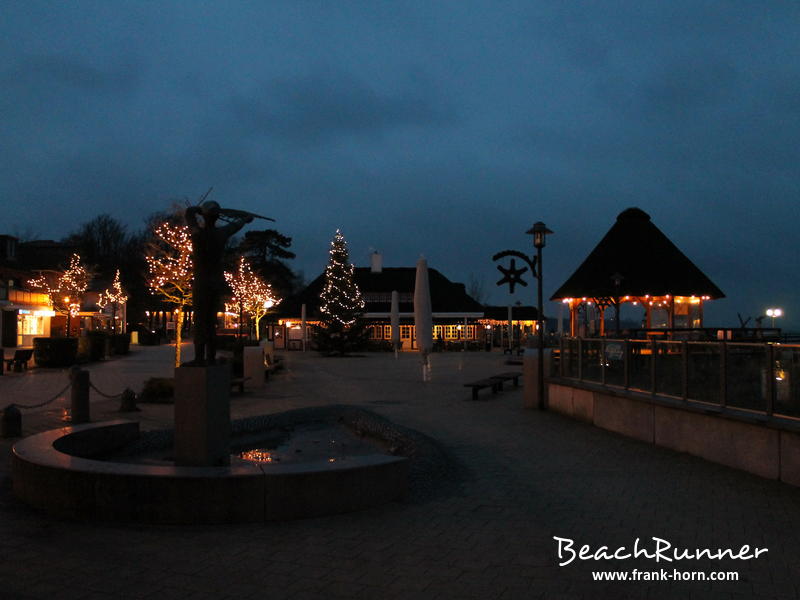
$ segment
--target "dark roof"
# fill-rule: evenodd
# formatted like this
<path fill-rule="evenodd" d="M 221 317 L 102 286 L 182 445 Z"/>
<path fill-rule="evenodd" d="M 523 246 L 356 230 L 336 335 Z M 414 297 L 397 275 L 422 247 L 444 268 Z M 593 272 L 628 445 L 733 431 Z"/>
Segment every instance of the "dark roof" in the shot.
<path fill-rule="evenodd" d="M 619 214 L 615 223 L 605 236 L 568 280 L 552 295 L 551 300 L 566 298 L 595 297 L 642 296 L 648 294 L 652 296 L 672 295 L 677 296 L 708 296 L 712 298 L 722 298 L 725 294 L 667 238 L 651 221 L 648 214 L 637 208 L 630 208 Z M 621 276 L 618 288 L 613 280 L 616 275 Z"/>
<path fill-rule="evenodd" d="M 530 306 L 522 306 L 512 305 L 512 320 L 537 320 L 538 311 L 536 307 Z M 484 318 L 500 321 L 507 321 L 508 317 L 508 306 L 484 306 Z"/>
<path fill-rule="evenodd" d="M 383 268 L 379 273 L 373 273 L 369 267 L 354 268 L 354 279 L 366 301 L 366 312 L 391 312 L 391 292 L 396 290 L 399 295 L 399 312 L 413 312 L 413 298 L 416 276 L 416 267 L 393 267 Z M 431 294 L 432 311 L 442 313 L 450 312 L 459 313 L 483 313 L 483 306 L 468 295 L 463 284 L 452 282 L 435 269 L 429 267 L 429 282 Z M 306 303 L 308 319 L 318 318 L 319 296 L 324 284 L 324 272 L 310 283 L 303 291 L 281 303 L 276 311 L 279 316 L 296 317 L 300 315 L 302 304 Z"/>

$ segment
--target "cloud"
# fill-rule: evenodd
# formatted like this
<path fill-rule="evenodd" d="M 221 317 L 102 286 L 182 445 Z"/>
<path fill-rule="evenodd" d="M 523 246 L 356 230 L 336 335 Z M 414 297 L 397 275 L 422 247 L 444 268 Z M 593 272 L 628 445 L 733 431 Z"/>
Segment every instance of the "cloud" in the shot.
<path fill-rule="evenodd" d="M 0 73 L 0 83 L 7 88 L 24 88 L 28 90 L 44 92 L 57 87 L 71 89 L 84 92 L 106 92 L 126 94 L 135 89 L 140 79 L 140 68 L 136 62 L 132 61 L 107 67 L 99 67 L 86 62 L 64 56 L 51 54 L 21 56 L 16 62 Z"/>
<path fill-rule="evenodd" d="M 341 136 L 369 136 L 378 135 L 398 128 L 440 126 L 454 119 L 453 109 L 440 100 L 430 85 L 423 78 L 410 81 L 399 90 L 387 91 L 377 89 L 342 71 L 317 71 L 306 77 L 274 79 L 262 85 L 248 95 L 236 95 L 231 100 L 231 110 L 241 125 L 251 134 L 272 136 L 286 141 L 303 144 L 319 143 Z"/>
<path fill-rule="evenodd" d="M 651 74 L 642 87 L 641 99 L 645 110 L 683 116 L 689 111 L 706 111 L 715 109 L 721 104 L 734 102 L 739 76 L 736 70 L 729 62 L 704 56 L 700 59 L 690 57 L 672 61 Z"/>

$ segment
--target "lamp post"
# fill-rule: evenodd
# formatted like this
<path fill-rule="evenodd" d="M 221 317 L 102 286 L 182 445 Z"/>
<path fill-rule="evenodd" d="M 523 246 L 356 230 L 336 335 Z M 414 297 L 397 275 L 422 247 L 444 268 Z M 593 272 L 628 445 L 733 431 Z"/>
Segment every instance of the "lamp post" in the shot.
<path fill-rule="evenodd" d="M 504 275 L 497 283 L 498 287 L 508 283 L 510 293 L 514 293 L 515 285 L 527 286 L 527 282 L 522 279 L 522 275 L 530 269 L 532 276 L 538 280 L 538 296 L 537 314 L 539 324 L 538 331 L 539 352 L 538 357 L 538 396 L 537 405 L 540 410 L 546 409 L 544 398 L 544 328 L 542 286 L 542 250 L 546 244 L 546 235 L 554 233 L 541 222 L 536 222 L 531 229 L 525 233 L 533 235 L 533 244 L 537 251 L 536 256 L 530 257 L 523 253 L 515 250 L 506 250 L 496 253 L 491 259 L 497 261 L 506 257 L 514 257 L 522 259 L 528 266 L 517 268 L 515 258 L 512 258 L 508 268 L 498 265 L 497 269 Z M 509 305 L 509 321 L 511 321 L 510 309 Z"/>
<path fill-rule="evenodd" d="M 772 328 L 776 327 L 775 326 L 775 318 L 783 316 L 783 312 L 781 308 L 768 308 L 766 311 L 766 316 L 771 317 L 772 323 Z"/>
<path fill-rule="evenodd" d="M 72 309 L 70 303 L 70 297 L 65 295 L 64 302 L 67 307 L 67 318 L 66 337 L 71 337 L 71 331 L 70 333 L 71 325 L 71 315 Z"/>
<path fill-rule="evenodd" d="M 538 269 L 536 276 L 538 285 L 537 294 L 537 316 L 539 321 L 538 334 L 539 347 L 538 352 L 538 371 L 537 375 L 538 381 L 538 407 L 541 411 L 545 408 L 544 381 L 544 328 L 545 324 L 543 310 L 542 284 L 543 278 L 542 250 L 546 244 L 546 235 L 554 233 L 541 221 L 535 223 L 531 229 L 525 233 L 533 235 L 533 244 L 537 251 L 536 262 Z"/>

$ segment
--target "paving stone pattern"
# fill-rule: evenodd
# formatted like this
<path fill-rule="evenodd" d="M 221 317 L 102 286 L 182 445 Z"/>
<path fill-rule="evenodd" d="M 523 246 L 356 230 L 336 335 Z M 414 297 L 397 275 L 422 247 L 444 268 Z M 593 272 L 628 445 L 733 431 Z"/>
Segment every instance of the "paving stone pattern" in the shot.
<path fill-rule="evenodd" d="M 522 409 L 522 390 L 509 387 L 502 393 L 474 403 L 463 383 L 508 370 L 501 354 L 469 353 L 433 355 L 433 382 L 423 383 L 419 358 L 412 354 L 333 358 L 295 352 L 286 353 L 287 370 L 272 377 L 265 391 L 232 398 L 234 418 L 331 403 L 356 404 L 438 440 L 466 474 L 434 495 L 418 496 L 367 511 L 323 518 L 254 525 L 169 527 L 57 521 L 30 510 L 12 498 L 8 473 L 9 439 L 0 442 L 0 598 L 307 599 L 510 598 L 798 598 L 800 580 L 800 489 L 631 440 L 554 414 Z M 680 561 L 680 571 L 739 571 L 738 583 L 684 582 L 593 582 L 591 570 L 659 570 L 664 564 L 641 560 L 587 562 L 559 567 L 553 536 L 576 539 L 576 544 L 631 546 L 635 538 L 661 537 L 682 548 L 738 548 L 744 544 L 770 549 L 756 561 Z M 109 394 L 130 386 L 138 391 L 145 377 L 170 375 L 170 347 L 134 347 L 134 355 L 91 366 L 93 383 Z M 34 403 L 63 387 L 65 372 L 37 369 L 0 378 L 0 407 L 10 402 Z M 64 425 L 61 419 L 68 397 L 42 409 L 22 411 L 24 435 Z M 133 414 L 147 430 L 170 425 L 173 411 L 166 405 L 142 405 L 142 412 Z M 120 417 L 117 402 L 92 393 L 92 420 Z"/>

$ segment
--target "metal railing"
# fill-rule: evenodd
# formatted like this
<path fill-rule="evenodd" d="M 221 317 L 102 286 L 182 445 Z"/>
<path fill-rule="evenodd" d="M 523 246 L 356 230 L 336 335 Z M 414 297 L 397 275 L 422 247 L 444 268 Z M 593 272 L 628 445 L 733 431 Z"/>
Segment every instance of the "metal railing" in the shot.
<path fill-rule="evenodd" d="M 719 407 L 749 411 L 769 416 L 800 418 L 800 346 L 776 343 L 710 342 L 592 338 L 562 338 L 557 360 L 552 361 L 552 376 L 569 379 L 707 404 Z"/>

